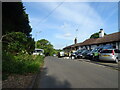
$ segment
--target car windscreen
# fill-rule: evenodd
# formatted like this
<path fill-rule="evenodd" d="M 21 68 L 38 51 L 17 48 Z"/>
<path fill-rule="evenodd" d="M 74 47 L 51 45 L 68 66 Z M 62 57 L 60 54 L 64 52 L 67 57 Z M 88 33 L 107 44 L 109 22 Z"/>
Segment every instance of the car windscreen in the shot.
<path fill-rule="evenodd" d="M 113 49 L 113 46 L 111 45 L 105 45 L 104 44 L 103 49 Z"/>
<path fill-rule="evenodd" d="M 104 50 L 102 51 L 100 52 L 102 53 L 112 53 L 112 50 Z"/>
<path fill-rule="evenodd" d="M 115 50 L 115 53 L 120 53 L 120 50 Z"/>
<path fill-rule="evenodd" d="M 77 52 L 73 52 L 76 54 L 77 54 Z"/>
<path fill-rule="evenodd" d="M 41 50 L 37 50 L 37 52 L 44 52 Z"/>
<path fill-rule="evenodd" d="M 86 50 L 85 50 L 81 52 L 82 54 L 88 51 Z"/>
<path fill-rule="evenodd" d="M 84 50 L 78 50 L 77 53 L 80 53 Z"/>
<path fill-rule="evenodd" d="M 99 49 L 97 48 L 96 48 L 92 50 L 91 53 L 95 52 Z"/>
<path fill-rule="evenodd" d="M 43 50 L 36 50 L 33 52 L 38 53 L 43 53 Z"/>

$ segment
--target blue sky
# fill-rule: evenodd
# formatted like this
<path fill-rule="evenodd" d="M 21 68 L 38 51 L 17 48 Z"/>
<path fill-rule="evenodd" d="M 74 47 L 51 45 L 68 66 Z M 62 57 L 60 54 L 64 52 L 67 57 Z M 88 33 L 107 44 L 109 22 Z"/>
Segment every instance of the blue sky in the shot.
<path fill-rule="evenodd" d="M 103 28 L 106 33 L 109 34 L 113 33 L 118 31 L 118 3 L 116 2 L 62 2 L 64 3 L 58 2 L 24 2 L 23 5 L 25 6 L 27 14 L 29 14 L 29 18 L 30 24 L 32 28 L 32 32 L 31 33 L 33 38 L 35 38 L 35 40 L 46 39 L 52 43 L 56 49 L 61 49 L 65 47 L 74 43 L 74 39 L 77 35 L 78 42 L 81 42 L 89 38 L 91 34 L 95 33 L 99 31 L 99 29 Z M 75 30 L 78 29 L 78 31 Z"/>

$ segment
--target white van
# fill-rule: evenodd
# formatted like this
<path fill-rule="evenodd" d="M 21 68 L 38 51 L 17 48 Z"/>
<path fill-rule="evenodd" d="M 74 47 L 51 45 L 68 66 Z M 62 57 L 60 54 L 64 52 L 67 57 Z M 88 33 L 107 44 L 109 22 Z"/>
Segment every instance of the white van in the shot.
<path fill-rule="evenodd" d="M 33 53 L 33 55 L 44 55 L 44 50 L 42 49 L 35 49 Z"/>
<path fill-rule="evenodd" d="M 66 54 L 62 51 L 58 53 L 58 57 L 64 57 L 65 55 Z"/>

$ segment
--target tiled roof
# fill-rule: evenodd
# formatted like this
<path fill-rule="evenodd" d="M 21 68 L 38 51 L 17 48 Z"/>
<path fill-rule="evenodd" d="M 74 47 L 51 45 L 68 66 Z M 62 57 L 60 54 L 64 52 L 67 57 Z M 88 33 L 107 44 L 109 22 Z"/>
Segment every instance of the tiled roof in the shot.
<path fill-rule="evenodd" d="M 97 39 L 90 38 L 92 39 L 88 39 L 83 42 L 78 44 L 79 45 L 75 45 L 78 46 L 89 45 L 93 44 Z"/>
<path fill-rule="evenodd" d="M 93 44 L 97 44 L 104 43 L 113 42 L 120 41 L 120 32 L 116 32 L 118 33 L 108 34 L 110 35 L 105 35 L 105 36 L 101 38 L 97 38 L 96 42 Z"/>
<path fill-rule="evenodd" d="M 75 44 L 71 44 L 73 45 L 70 45 L 62 49 L 64 49 L 74 47 Z"/>
<path fill-rule="evenodd" d="M 104 36 L 104 37 L 93 39 L 94 38 L 88 39 L 80 43 L 74 44 L 70 46 L 67 47 L 70 47 L 73 46 L 71 47 L 75 46 L 73 47 L 78 46 L 91 45 L 95 44 L 93 45 L 98 44 L 100 44 L 113 42 L 120 41 L 120 32 L 116 32 L 116 33 L 109 34 Z M 65 48 L 67 48 L 66 46 Z"/>

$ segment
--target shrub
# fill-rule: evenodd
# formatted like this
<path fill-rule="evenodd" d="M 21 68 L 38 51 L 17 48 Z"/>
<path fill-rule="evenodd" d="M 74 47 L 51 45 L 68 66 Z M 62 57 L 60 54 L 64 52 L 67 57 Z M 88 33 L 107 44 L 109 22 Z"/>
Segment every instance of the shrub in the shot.
<path fill-rule="evenodd" d="M 9 52 L 16 55 L 17 53 L 21 53 L 22 52 L 26 53 L 26 52 L 30 54 L 34 51 L 35 45 L 34 47 L 35 44 L 34 39 L 30 38 L 32 37 L 27 37 L 24 33 L 20 32 L 12 32 L 7 34 L 3 37 L 2 41 L 3 47 L 3 51 Z"/>
<path fill-rule="evenodd" d="M 40 67 L 43 63 L 43 61 L 44 57 L 42 56 L 37 55 L 39 56 L 28 55 L 30 54 L 26 54 L 22 55 L 24 54 L 20 55 L 20 54 L 16 56 L 11 55 L 13 54 L 8 53 L 4 53 L 3 56 L 3 62 L 2 66 L 3 72 L 3 79 L 7 79 L 5 78 L 10 74 L 21 74 L 34 73 L 39 71 Z"/>

